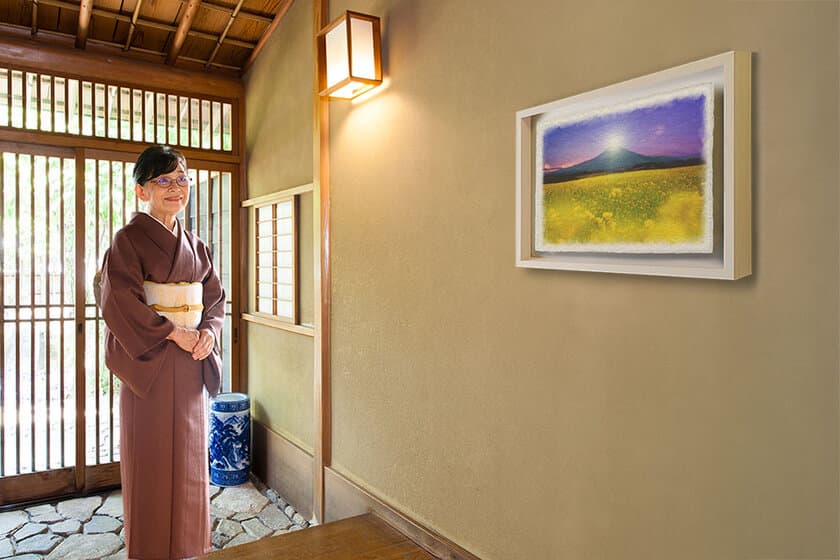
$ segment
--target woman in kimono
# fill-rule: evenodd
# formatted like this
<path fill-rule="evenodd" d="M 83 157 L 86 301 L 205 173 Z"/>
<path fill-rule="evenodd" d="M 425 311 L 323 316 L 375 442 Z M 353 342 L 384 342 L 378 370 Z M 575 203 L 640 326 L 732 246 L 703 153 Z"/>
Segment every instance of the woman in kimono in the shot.
<path fill-rule="evenodd" d="M 187 558 L 211 551 L 206 416 L 204 388 L 213 396 L 219 392 L 221 365 L 218 343 L 224 319 L 224 293 L 206 244 L 183 228 L 176 216 L 184 210 L 190 195 L 190 182 L 186 161 L 178 151 L 166 146 L 151 146 L 140 155 L 134 167 L 135 191 L 138 198 L 149 206 L 146 213 L 136 213 L 128 224 L 116 233 L 103 261 L 101 291 L 102 314 L 106 324 L 105 364 L 122 382 L 120 397 L 121 471 L 127 557 L 139 560 Z"/>

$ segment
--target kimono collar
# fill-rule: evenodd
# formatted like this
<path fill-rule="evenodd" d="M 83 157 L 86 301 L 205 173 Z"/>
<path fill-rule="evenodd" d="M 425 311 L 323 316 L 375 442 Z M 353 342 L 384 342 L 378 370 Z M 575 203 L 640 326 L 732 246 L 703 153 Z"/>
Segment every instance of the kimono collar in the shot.
<path fill-rule="evenodd" d="M 174 228 L 170 230 L 163 222 L 156 217 L 151 214 L 147 212 L 137 212 L 140 214 L 144 214 L 150 217 L 154 220 L 159 224 L 171 234 L 177 238 L 178 236 L 180 226 L 180 222 L 177 217 L 174 220 L 175 224 Z"/>
<path fill-rule="evenodd" d="M 142 212 L 138 212 L 133 215 L 130 223 L 140 228 L 146 236 L 166 254 L 168 258 L 172 258 L 179 246 L 182 230 L 178 229 L 175 234 L 150 215 Z"/>

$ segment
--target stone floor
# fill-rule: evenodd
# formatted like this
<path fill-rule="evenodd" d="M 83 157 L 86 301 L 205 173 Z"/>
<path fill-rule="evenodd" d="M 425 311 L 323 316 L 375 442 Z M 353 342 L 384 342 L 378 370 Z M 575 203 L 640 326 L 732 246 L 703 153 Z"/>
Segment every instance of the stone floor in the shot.
<path fill-rule="evenodd" d="M 0 559 L 34 560 L 125 560 L 122 500 L 121 492 L 117 490 L 111 493 L 61 501 L 0 513 Z M 213 524 L 212 542 L 215 549 L 227 548 L 253 541 L 263 537 L 291 532 L 308 527 L 309 523 L 273 490 L 255 480 L 236 487 L 222 488 L 211 486 L 211 512 Z"/>

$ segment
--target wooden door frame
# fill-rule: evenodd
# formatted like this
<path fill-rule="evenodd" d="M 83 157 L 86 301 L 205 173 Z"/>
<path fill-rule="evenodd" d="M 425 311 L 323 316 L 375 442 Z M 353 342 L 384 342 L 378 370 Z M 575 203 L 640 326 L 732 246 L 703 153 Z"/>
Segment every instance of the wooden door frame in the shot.
<path fill-rule="evenodd" d="M 314 378 L 314 400 L 315 434 L 313 466 L 313 515 L 318 522 L 323 522 L 325 515 L 325 469 L 331 465 L 331 367 L 330 311 L 331 307 L 330 228 L 329 100 L 319 94 L 318 32 L 328 23 L 329 11 L 329 0 L 313 0 L 313 7 L 313 141 L 313 158 L 314 208 L 317 213 L 314 223 L 315 303 Z"/>
<path fill-rule="evenodd" d="M 86 52 L 79 53 L 42 44 L 37 41 L 0 36 L 0 66 L 18 71 L 31 72 L 177 95 L 230 102 L 234 137 L 231 152 L 218 152 L 181 146 L 175 146 L 190 161 L 205 162 L 231 171 L 230 213 L 231 235 L 231 296 L 243 294 L 243 277 L 235 272 L 243 254 L 242 243 L 248 239 L 241 232 L 241 211 L 239 206 L 245 178 L 244 149 L 244 86 L 240 79 L 170 68 L 138 61 Z M 0 507 L 62 496 L 84 494 L 120 484 L 118 463 L 85 465 L 84 385 L 77 385 L 77 398 L 76 466 L 0 478 Z M 76 160 L 76 180 L 84 182 L 84 161 L 87 154 L 137 154 L 150 143 L 9 127 L 0 127 L 4 137 L 0 148 L 29 145 L 48 150 L 71 151 Z M 240 320 L 243 299 L 232 297 L 231 320 L 231 383 L 233 391 L 245 389 L 247 379 L 239 365 L 243 363 Z M 84 356 L 84 267 L 76 265 L 76 356 Z M 76 237 L 77 248 L 84 245 L 85 228 L 77 228 Z M 84 362 L 77 359 L 77 381 L 84 378 Z M 84 199 L 76 195 L 76 215 L 84 211 Z"/>

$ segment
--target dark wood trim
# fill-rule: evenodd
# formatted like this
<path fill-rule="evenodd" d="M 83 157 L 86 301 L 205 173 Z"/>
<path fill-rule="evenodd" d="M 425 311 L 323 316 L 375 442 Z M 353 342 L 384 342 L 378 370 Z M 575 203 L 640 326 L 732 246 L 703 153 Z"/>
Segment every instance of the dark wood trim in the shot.
<path fill-rule="evenodd" d="M 0 151 L 13 152 L 23 152 L 34 155 L 40 155 L 67 158 L 73 158 L 75 155 L 75 150 L 67 147 L 63 148 L 50 145 L 22 142 L 6 141 L 7 135 L 3 134 L 4 140 L 0 142 Z M 3 130 L 1 126 L 0 130 Z"/>
<path fill-rule="evenodd" d="M 76 488 L 76 467 L 68 467 L 64 468 L 0 478 L 0 506 L 18 505 L 66 496 L 83 495 L 113 488 L 120 487 L 120 463 L 116 462 L 101 465 L 87 466 L 83 468 L 85 485 L 83 489 Z"/>
<path fill-rule="evenodd" d="M 120 147 L 120 152 L 139 155 L 150 143 L 122 140 L 117 142 L 113 139 L 97 137 L 83 136 L 4 127 L 0 127 L 0 133 L 5 141 L 18 144 L 26 144 L 71 149 L 78 147 L 97 152 L 114 152 L 114 146 L 118 143 Z M 221 153 L 214 153 L 207 150 L 201 150 L 180 146 L 173 146 L 187 158 L 188 162 L 197 161 L 206 161 L 226 170 L 239 163 L 239 157 L 233 154 Z M 235 199 L 230 202 L 235 205 Z"/>
<path fill-rule="evenodd" d="M 170 65 L 174 65 L 179 55 L 191 26 L 201 4 L 201 0 L 189 0 L 185 9 L 180 19 L 177 31 L 176 31 L 166 58 L 166 64 Z"/>
<path fill-rule="evenodd" d="M 243 66 L 240 75 L 244 76 L 248 71 L 271 36 L 279 25 L 294 2 L 294 0 L 284 0 L 278 9 L 278 11 L 269 27 L 261 37 Z"/>
<path fill-rule="evenodd" d="M 99 491 L 120 486 L 121 481 L 120 470 L 120 462 L 113 462 L 105 464 L 89 466 L 85 467 L 85 493 Z"/>
<path fill-rule="evenodd" d="M 35 38 L 20 38 L 5 33 L 0 36 L 0 64 L 51 74 L 60 70 L 61 75 L 76 79 L 106 82 L 130 87 L 164 91 L 175 94 L 202 96 L 226 101 L 244 98 L 244 86 L 240 78 L 192 71 L 180 68 L 168 68 L 165 73 L 160 71 L 160 66 L 128 57 L 108 55 L 88 49 L 83 53 L 57 47 Z"/>
<path fill-rule="evenodd" d="M 75 490 L 83 490 L 86 485 L 85 479 L 86 471 L 84 467 L 86 463 L 86 426 L 85 421 L 86 405 L 85 360 L 81 357 L 85 356 L 85 281 L 84 252 L 86 227 L 75 227 L 75 253 L 76 257 L 75 284 L 75 305 L 74 314 L 76 322 L 75 371 L 76 440 L 75 459 Z M 78 147 L 75 152 L 75 218 L 76 224 L 86 223 L 84 219 L 85 213 L 85 150 Z"/>
<path fill-rule="evenodd" d="M 480 560 L 480 558 L 441 535 L 423 526 L 363 489 L 331 468 L 326 468 L 327 510 L 326 523 L 369 512 L 374 513 L 436 558 L 444 560 Z"/>
<path fill-rule="evenodd" d="M 260 479 L 286 499 L 301 515 L 308 519 L 312 516 L 311 508 L 312 496 L 311 476 L 313 459 L 311 454 L 279 434 L 273 431 L 255 419 L 252 423 L 252 461 L 251 470 Z"/>
<path fill-rule="evenodd" d="M 76 48 L 81 49 L 85 49 L 89 30 L 93 4 L 93 0 L 81 0 L 77 32 L 75 43 Z"/>
<path fill-rule="evenodd" d="M 58 495 L 68 495 L 74 493 L 76 489 L 75 469 L 71 466 L 67 468 L 0 478 L 0 506 L 34 501 Z"/>
<path fill-rule="evenodd" d="M 325 513 L 325 494 L 324 469 L 331 464 L 330 333 L 330 291 L 329 226 L 330 222 L 329 173 L 329 103 L 319 95 L 319 60 L 315 55 L 313 65 L 313 160 L 314 206 L 317 211 L 315 222 L 317 229 L 314 279 L 315 289 L 315 299 L 314 390 L 315 440 L 313 474 L 313 511 L 317 520 L 323 520 Z M 329 0 L 313 0 L 313 13 L 312 45 L 315 53 L 318 47 L 318 34 L 328 20 L 329 10 Z"/>
<path fill-rule="evenodd" d="M 236 391 L 247 392 L 248 388 L 247 361 L 247 329 L 241 313 L 249 303 L 248 260 L 249 226 L 248 209 L 242 207 L 242 202 L 248 198 L 245 122 L 245 101 L 244 96 L 237 103 L 231 106 L 232 122 L 239 126 L 235 131 L 231 131 L 234 136 L 232 146 L 241 160 L 236 186 L 236 192 L 231 194 L 231 226 L 234 237 L 238 242 L 231 241 L 231 258 L 232 268 L 238 265 L 238 274 L 232 274 L 231 288 L 234 293 L 239 295 L 238 301 L 233 300 L 231 326 L 233 328 L 231 361 L 232 365 L 232 389 Z"/>

